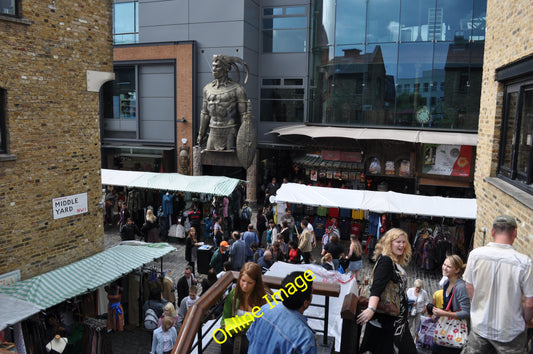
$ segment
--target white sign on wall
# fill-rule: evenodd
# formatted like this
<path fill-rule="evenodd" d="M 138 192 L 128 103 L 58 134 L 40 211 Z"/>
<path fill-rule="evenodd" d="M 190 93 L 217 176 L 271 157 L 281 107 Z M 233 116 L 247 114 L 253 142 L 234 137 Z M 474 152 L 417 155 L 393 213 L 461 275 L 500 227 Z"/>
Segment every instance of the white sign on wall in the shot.
<path fill-rule="evenodd" d="M 88 212 L 87 193 L 82 193 L 80 194 L 72 195 L 53 199 L 53 213 L 54 219 L 56 219 L 82 214 Z"/>
<path fill-rule="evenodd" d="M 0 275 L 0 286 L 12 285 L 13 284 L 21 280 L 21 274 L 20 270 L 16 270 L 11 272 L 10 272 Z"/>

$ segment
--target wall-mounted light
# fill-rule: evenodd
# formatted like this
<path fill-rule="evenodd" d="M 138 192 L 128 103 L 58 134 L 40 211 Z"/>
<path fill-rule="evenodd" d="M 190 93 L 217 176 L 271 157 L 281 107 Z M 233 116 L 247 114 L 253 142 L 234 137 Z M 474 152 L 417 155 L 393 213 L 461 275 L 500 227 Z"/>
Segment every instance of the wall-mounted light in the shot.
<path fill-rule="evenodd" d="M 183 144 L 183 145 L 187 144 L 188 139 L 186 138 L 182 138 L 181 140 Z"/>
<path fill-rule="evenodd" d="M 181 117 L 180 119 L 177 119 L 177 122 L 183 123 L 187 121 L 186 120 L 185 117 Z"/>

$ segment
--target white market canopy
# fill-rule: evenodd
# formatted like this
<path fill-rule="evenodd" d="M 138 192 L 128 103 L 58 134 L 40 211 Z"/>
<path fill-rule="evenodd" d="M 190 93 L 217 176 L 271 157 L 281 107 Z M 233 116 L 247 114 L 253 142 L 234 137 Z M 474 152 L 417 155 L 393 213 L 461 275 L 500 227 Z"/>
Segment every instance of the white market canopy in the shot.
<path fill-rule="evenodd" d="M 477 146 L 478 134 L 467 133 L 447 132 L 420 130 L 396 129 L 363 128 L 351 127 L 331 127 L 304 125 L 286 125 L 272 130 L 266 134 L 279 134 L 279 136 L 302 135 L 311 138 L 344 138 L 362 140 L 391 140 L 418 143 L 464 145 Z"/>
<path fill-rule="evenodd" d="M 147 243 L 136 241 L 126 241 L 116 246 L 79 261 L 23 281 L 16 282 L 12 285 L 0 286 L 0 327 L 14 324 L 23 320 L 42 309 L 46 309 L 76 296 L 90 292 L 121 277 L 142 266 L 176 250 L 176 248 L 166 243 Z M 4 311 L 3 307 L 25 306 L 25 311 Z"/>
<path fill-rule="evenodd" d="M 476 219 L 477 209 L 476 199 L 452 198 L 425 196 L 392 192 L 385 192 L 361 190 L 356 190 L 309 186 L 301 184 L 287 183 L 280 186 L 275 197 L 275 202 L 284 202 L 317 206 L 367 210 L 380 213 L 393 213 L 468 219 Z"/>
<path fill-rule="evenodd" d="M 117 186 L 164 190 L 211 194 L 219 196 L 229 196 L 242 181 L 238 179 L 220 176 L 192 176 L 175 173 L 166 173 L 144 172 L 103 169 L 101 171 L 102 185 L 110 185 Z"/>

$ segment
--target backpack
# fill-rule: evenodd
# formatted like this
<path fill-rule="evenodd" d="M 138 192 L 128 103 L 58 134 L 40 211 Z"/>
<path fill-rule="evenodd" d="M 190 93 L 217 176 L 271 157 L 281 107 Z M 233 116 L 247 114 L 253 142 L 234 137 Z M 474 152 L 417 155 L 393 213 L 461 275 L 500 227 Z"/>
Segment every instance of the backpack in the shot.
<path fill-rule="evenodd" d="M 145 314 L 144 323 L 144 327 L 148 330 L 152 331 L 155 330 L 158 326 L 158 318 L 154 310 L 150 308 L 146 310 Z"/>
<path fill-rule="evenodd" d="M 249 209 L 251 209 L 247 206 L 243 207 L 242 209 L 240 218 L 243 220 L 248 220 L 250 216 L 249 215 Z"/>

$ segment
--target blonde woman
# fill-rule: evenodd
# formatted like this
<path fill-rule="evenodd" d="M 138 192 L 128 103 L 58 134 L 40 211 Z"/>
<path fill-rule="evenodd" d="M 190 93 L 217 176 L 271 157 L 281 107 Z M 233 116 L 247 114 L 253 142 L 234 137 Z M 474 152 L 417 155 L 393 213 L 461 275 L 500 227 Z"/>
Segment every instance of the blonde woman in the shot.
<path fill-rule="evenodd" d="M 162 319 L 161 327 L 158 327 L 153 333 L 152 346 L 150 354 L 170 354 L 174 346 L 177 336 L 177 331 L 173 324 L 173 319 L 167 316 Z"/>
<path fill-rule="evenodd" d="M 322 257 L 321 264 L 322 262 L 322 267 L 329 271 L 330 270 L 335 270 L 333 262 L 332 263 L 333 258 L 331 254 L 332 253 L 327 253 Z"/>
<path fill-rule="evenodd" d="M 157 217 L 156 217 L 151 209 L 148 209 L 146 215 L 146 221 L 140 230 L 144 233 L 146 242 L 160 242 L 159 235 L 159 229 L 158 231 L 159 226 L 157 221 Z"/>
<path fill-rule="evenodd" d="M 470 299 L 467 292 L 465 281 L 461 278 L 466 268 L 460 256 L 454 254 L 447 257 L 442 266 L 442 275 L 447 277 L 448 280 L 443 284 L 443 308 L 433 307 L 433 317 L 436 318 L 443 316 L 456 319 L 469 319 L 470 315 Z M 447 348 L 434 343 L 432 350 L 433 353 L 461 353 L 461 348 Z M 448 306 L 449 302 L 451 302 L 449 310 L 445 310 Z"/>
<path fill-rule="evenodd" d="M 348 256 L 345 258 L 349 260 L 348 269 L 355 273 L 356 279 L 359 283 L 361 279 L 360 276 L 360 272 L 363 267 L 362 254 L 363 253 L 361 244 L 358 240 L 356 235 L 350 235 L 351 242 L 350 243 Z"/>
<path fill-rule="evenodd" d="M 384 353 L 416 354 L 417 350 L 408 327 L 408 301 L 406 293 L 407 275 L 403 268 L 407 265 L 412 253 L 407 234 L 402 229 L 394 228 L 386 232 L 380 239 L 375 248 L 374 257 L 376 264 L 374 268 L 372 283 L 368 304 L 368 308 L 361 312 L 357 318 L 357 323 L 361 325 L 366 324 L 364 336 L 361 346 L 361 352 Z M 396 297 L 400 299 L 399 313 L 395 311 L 382 311 L 380 306 L 380 299 L 389 282 L 393 283 Z M 376 312 L 379 306 L 381 312 Z"/>
<path fill-rule="evenodd" d="M 163 318 L 167 316 L 171 318 L 173 320 L 173 324 L 175 327 L 178 321 L 178 316 L 176 312 L 176 310 L 174 306 L 171 302 L 168 302 L 164 305 L 163 310 L 164 310 L 163 314 L 159 319 L 158 323 L 158 327 L 161 327 Z"/>

